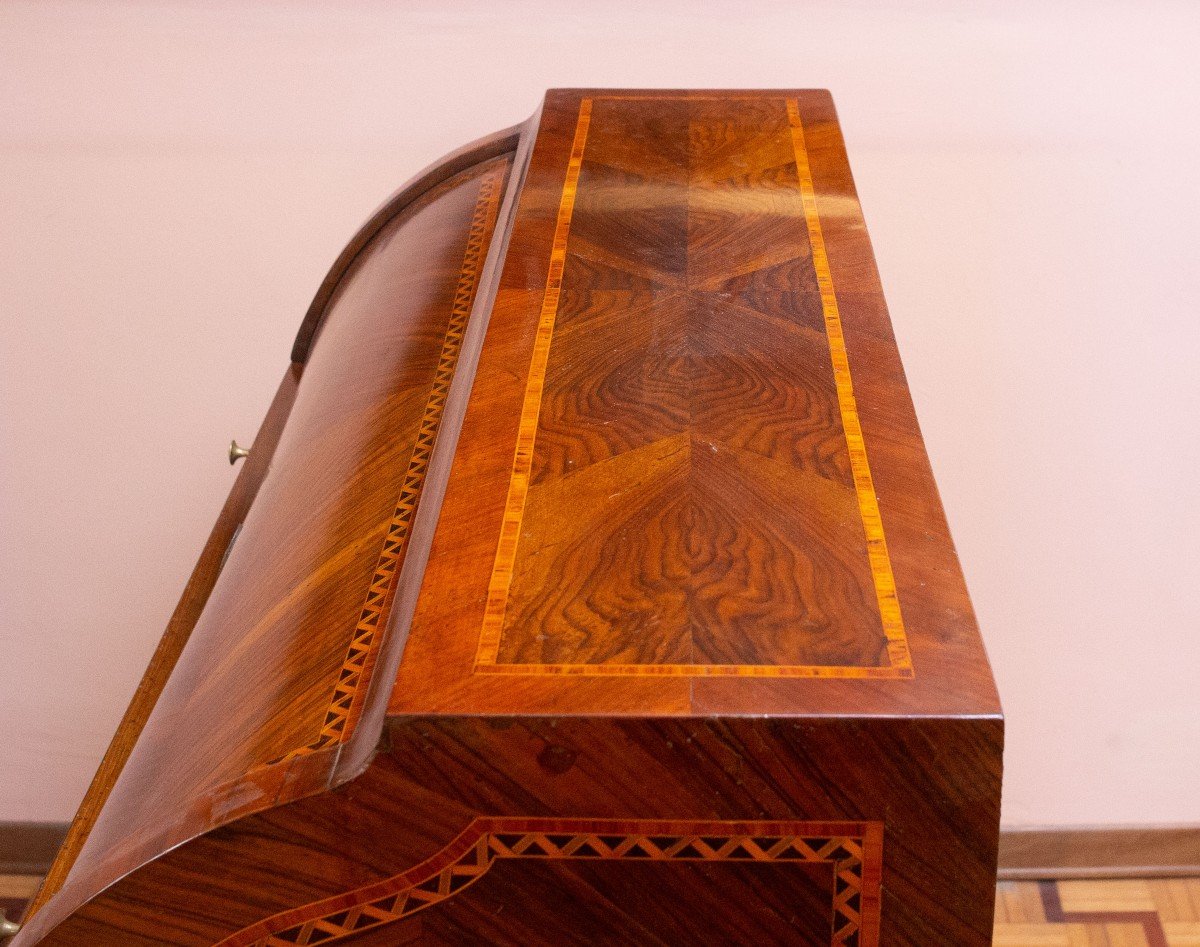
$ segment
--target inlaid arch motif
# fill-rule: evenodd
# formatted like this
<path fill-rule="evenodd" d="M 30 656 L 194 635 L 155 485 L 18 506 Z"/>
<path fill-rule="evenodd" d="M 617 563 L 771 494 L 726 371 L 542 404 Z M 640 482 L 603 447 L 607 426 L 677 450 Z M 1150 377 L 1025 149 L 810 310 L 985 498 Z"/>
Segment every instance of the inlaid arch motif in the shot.
<path fill-rule="evenodd" d="M 787 865 L 832 863 L 833 881 L 830 947 L 878 947 L 883 826 L 881 822 L 715 821 L 681 820 L 665 821 L 479 817 L 439 853 L 411 869 L 371 885 L 277 914 L 221 940 L 217 947 L 289 947 L 326 944 L 403 919 L 452 898 L 482 879 L 499 859 L 590 860 L 656 862 L 767 862 L 786 870 Z"/>

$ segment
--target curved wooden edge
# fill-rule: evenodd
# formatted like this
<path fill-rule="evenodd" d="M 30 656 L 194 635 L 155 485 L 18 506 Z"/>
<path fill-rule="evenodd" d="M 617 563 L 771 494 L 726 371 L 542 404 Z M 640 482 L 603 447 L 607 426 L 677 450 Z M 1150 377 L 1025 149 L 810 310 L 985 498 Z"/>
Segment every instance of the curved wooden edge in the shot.
<path fill-rule="evenodd" d="M 338 284 L 359 253 L 386 224 L 406 207 L 433 188 L 457 174 L 484 161 L 515 151 L 525 123 L 483 137 L 452 152 L 420 171 L 376 209 L 343 250 L 322 282 L 303 320 L 292 349 L 291 358 L 294 363 L 305 363 L 329 302 Z"/>
<path fill-rule="evenodd" d="M 47 876 L 24 915 L 28 920 L 61 888 L 129 756 L 192 631 L 224 564 L 225 556 L 268 471 L 272 457 L 292 407 L 304 366 L 294 363 L 288 367 L 247 458 L 220 513 L 175 610 L 94 777 Z"/>
<path fill-rule="evenodd" d="M 215 947 L 269 947 L 276 944 L 310 944 L 315 933 L 324 944 L 395 922 L 449 899 L 481 879 L 498 859 L 685 861 L 690 862 L 752 861 L 772 864 L 832 863 L 834 867 L 831 944 L 873 947 L 878 943 L 881 898 L 883 826 L 880 822 L 645 820 L 503 817 L 477 817 L 442 849 L 413 868 L 369 885 L 278 913 L 221 940 Z"/>
<path fill-rule="evenodd" d="M 493 306 L 517 208 L 541 118 L 540 106 L 529 120 L 499 135 L 510 135 L 515 145 L 506 191 L 496 219 L 458 357 L 457 366 L 447 394 L 438 433 L 428 465 L 420 503 L 411 526 L 405 558 L 396 581 L 396 594 L 375 659 L 376 665 L 363 702 L 358 729 L 375 735 L 373 739 L 341 744 L 330 786 L 336 787 L 358 776 L 370 763 L 381 735 L 427 564 L 463 420 Z"/>

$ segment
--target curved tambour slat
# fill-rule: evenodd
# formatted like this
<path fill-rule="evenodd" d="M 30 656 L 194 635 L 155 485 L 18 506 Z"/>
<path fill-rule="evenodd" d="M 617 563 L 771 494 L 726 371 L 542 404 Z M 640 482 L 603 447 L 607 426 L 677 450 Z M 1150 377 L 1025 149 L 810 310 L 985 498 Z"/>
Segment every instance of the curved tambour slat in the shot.
<path fill-rule="evenodd" d="M 510 130 L 481 140 L 423 171 L 379 209 L 338 259 L 313 303 L 285 383 L 159 650 L 16 944 L 134 942 L 102 921 L 130 872 L 220 826 L 322 790 L 353 776 L 338 760 L 368 758 L 379 738 L 381 719 L 359 728 L 426 472 L 509 177 L 517 135 Z M 390 680 L 375 701 L 386 703 Z M 319 326 L 322 345 L 311 346 Z"/>
<path fill-rule="evenodd" d="M 341 280 L 363 248 L 400 212 L 433 188 L 464 170 L 501 155 L 513 153 L 516 149 L 523 125 L 517 125 L 478 139 L 450 153 L 420 171 L 398 189 L 374 211 L 342 251 L 321 284 L 305 316 L 294 343 L 291 355 L 293 363 L 305 363 L 329 304 Z"/>

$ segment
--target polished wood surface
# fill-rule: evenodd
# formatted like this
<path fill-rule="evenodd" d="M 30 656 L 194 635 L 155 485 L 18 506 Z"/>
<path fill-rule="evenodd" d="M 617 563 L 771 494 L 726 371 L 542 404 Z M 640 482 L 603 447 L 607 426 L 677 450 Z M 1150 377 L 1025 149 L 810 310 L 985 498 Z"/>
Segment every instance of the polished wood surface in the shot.
<path fill-rule="evenodd" d="M 1190 824 L 1144 827 L 1120 827 L 1088 826 L 1073 828 L 1045 828 L 1001 827 L 998 854 L 998 878 L 1012 881 L 1055 877 L 1081 879 L 1200 877 L 1200 827 Z M 45 877 L 67 835 L 69 823 L 0 823 L 0 874 Z"/>
<path fill-rule="evenodd" d="M 391 707 L 392 712 L 909 713 L 996 713 L 999 705 L 906 389 L 831 104 L 821 93 L 604 93 L 552 92 L 543 113 L 444 503 Z"/>
<path fill-rule="evenodd" d="M 170 676 L 223 567 L 225 559 L 268 470 L 282 430 L 294 401 L 303 366 L 293 364 L 288 368 L 256 438 L 253 452 L 248 456 L 221 511 L 182 596 L 64 840 L 62 847 L 30 908 L 35 911 L 59 891 L 89 835 Z"/>
<path fill-rule="evenodd" d="M 336 262 L 297 341 L 305 360 L 288 417 L 222 568 L 188 598 L 189 633 L 123 733 L 18 943 L 63 944 L 551 943 L 564 941 L 729 943 L 749 931 L 757 942 L 844 945 L 986 943 L 991 931 L 1003 731 L 998 700 L 908 396 L 831 101 L 826 92 L 554 90 L 530 123 L 453 155 L 383 207 Z"/>
<path fill-rule="evenodd" d="M 910 669 L 899 619 L 889 617 L 899 652 L 891 662 L 875 608 L 866 538 L 855 514 L 854 477 L 871 482 L 864 455 L 857 472 L 843 432 L 809 236 L 802 226 L 804 173 L 779 181 L 804 150 L 794 139 L 785 102 L 676 98 L 629 100 L 616 97 L 581 101 L 531 363 L 476 663 L 514 673 L 826 673 Z M 880 544 L 881 584 L 892 586 L 885 545 Z"/>

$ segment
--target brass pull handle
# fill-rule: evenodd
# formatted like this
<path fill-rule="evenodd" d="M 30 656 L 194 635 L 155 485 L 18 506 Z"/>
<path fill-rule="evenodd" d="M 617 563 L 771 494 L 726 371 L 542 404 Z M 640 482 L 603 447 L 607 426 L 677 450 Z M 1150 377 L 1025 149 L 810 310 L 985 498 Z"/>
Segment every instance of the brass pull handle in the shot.
<path fill-rule="evenodd" d="M 7 919 L 4 910 L 0 908 L 0 938 L 14 936 L 20 931 L 21 925 Z"/>
<path fill-rule="evenodd" d="M 233 465 L 240 459 L 247 457 L 251 449 L 242 447 L 237 444 L 236 440 L 231 440 L 228 455 L 230 464 Z"/>

